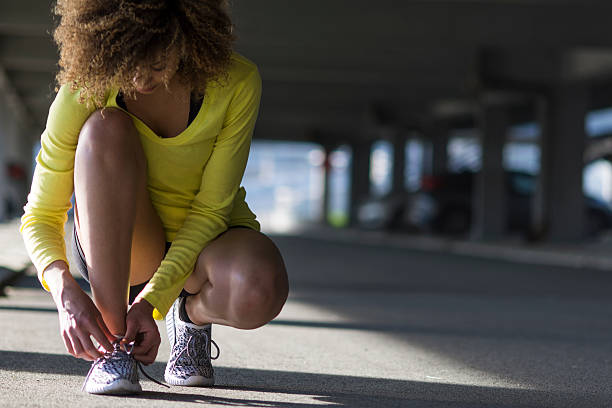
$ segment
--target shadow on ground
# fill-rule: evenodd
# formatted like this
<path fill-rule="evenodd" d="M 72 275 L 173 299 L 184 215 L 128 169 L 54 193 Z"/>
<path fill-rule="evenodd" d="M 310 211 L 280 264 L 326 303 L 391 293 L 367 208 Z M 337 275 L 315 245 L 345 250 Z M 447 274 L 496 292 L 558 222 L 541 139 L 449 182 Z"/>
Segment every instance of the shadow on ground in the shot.
<path fill-rule="evenodd" d="M 299 407 L 312 406 L 312 403 L 292 403 L 266 400 L 265 394 L 279 394 L 299 396 L 308 396 L 319 405 L 360 408 L 373 407 L 387 407 L 476 408 L 494 406 L 499 408 L 508 407 L 546 406 L 555 402 L 547 395 L 537 391 L 396 380 L 350 376 L 218 367 L 216 371 L 217 384 L 214 395 L 208 389 L 176 387 L 167 392 L 147 391 L 135 396 L 114 398 L 126 398 L 144 400 L 156 400 L 205 404 L 216 404 L 240 407 Z M 84 378 L 89 368 L 89 363 L 66 355 L 10 351 L 0 351 L 0 370 L 7 370 L 47 374 L 70 375 Z M 227 398 L 218 396 L 220 390 L 250 392 L 264 395 L 257 399 Z M 158 362 L 145 369 L 156 378 L 163 378 L 164 363 Z M 591 406 L 599 406 L 602 401 L 590 400 Z M 143 382 L 145 389 L 157 386 L 147 382 Z M 555 395 L 555 400 L 564 401 L 565 395 Z"/>

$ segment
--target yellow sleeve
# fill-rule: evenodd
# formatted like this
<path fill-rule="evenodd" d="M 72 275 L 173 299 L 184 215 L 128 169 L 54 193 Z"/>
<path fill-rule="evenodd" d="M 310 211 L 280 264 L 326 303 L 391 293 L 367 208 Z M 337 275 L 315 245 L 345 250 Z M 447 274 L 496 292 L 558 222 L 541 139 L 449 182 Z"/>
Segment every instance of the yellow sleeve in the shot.
<path fill-rule="evenodd" d="M 212 153 L 204 169 L 200 189 L 193 202 L 189 213 L 173 241 L 168 253 L 151 280 L 139 295 L 155 307 L 154 316 L 157 320 L 163 318 L 182 289 L 186 280 L 193 270 L 196 260 L 200 253 L 210 242 L 227 229 L 234 200 L 244 173 L 249 153 L 252 134 L 258 114 L 261 94 L 261 79 L 255 67 L 246 78 L 236 84 L 233 96 L 229 104 L 222 128 L 215 142 Z"/>
<path fill-rule="evenodd" d="M 67 262 L 64 235 L 64 226 L 67 219 L 67 213 L 71 206 L 70 200 L 73 193 L 74 159 L 80 130 L 92 111 L 78 102 L 79 92 L 71 92 L 69 85 L 62 86 L 50 108 L 45 130 L 41 136 L 41 149 L 37 157 L 31 188 L 21 221 L 20 229 L 27 250 L 38 273 L 39 280 L 45 289 L 49 290 L 43 275 L 44 270 L 54 261 L 61 260 Z"/>

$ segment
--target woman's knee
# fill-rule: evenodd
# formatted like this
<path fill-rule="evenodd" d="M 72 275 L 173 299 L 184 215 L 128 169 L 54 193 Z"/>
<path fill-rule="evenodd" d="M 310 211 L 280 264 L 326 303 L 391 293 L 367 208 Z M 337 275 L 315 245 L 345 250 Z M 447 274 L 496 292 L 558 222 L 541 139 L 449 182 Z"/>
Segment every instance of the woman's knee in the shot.
<path fill-rule="evenodd" d="M 138 134 L 129 115 L 122 111 L 112 108 L 106 108 L 92 113 L 85 123 L 81 130 L 77 147 L 77 160 L 82 157 L 89 161 L 96 160 L 101 160 L 103 164 L 109 165 L 113 167 L 122 164 L 134 165 L 138 168 L 145 166 L 146 162 Z"/>
<path fill-rule="evenodd" d="M 281 260 L 273 259 L 263 260 L 259 259 L 237 264 L 232 267 L 229 273 L 230 281 L 230 306 L 240 329 L 251 329 L 259 327 L 274 319 L 280 312 L 288 296 L 288 282 L 285 267 Z"/>

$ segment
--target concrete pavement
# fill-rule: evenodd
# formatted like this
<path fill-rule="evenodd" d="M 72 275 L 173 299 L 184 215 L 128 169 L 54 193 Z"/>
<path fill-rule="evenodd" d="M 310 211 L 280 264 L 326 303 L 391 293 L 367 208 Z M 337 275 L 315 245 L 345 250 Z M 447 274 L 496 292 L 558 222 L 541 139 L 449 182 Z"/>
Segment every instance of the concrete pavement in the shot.
<path fill-rule="evenodd" d="M 304 407 L 317 406 L 362 407 L 612 407 L 612 298 L 612 274 L 601 270 L 525 264 L 392 247 L 384 245 L 335 242 L 296 237 L 273 237 L 284 255 L 290 275 L 292 293 L 284 310 L 274 322 L 253 332 L 215 326 L 212 335 L 221 348 L 221 357 L 216 361 L 218 386 L 212 389 L 174 388 L 167 390 L 143 379 L 144 394 L 133 397 L 100 397 L 83 394 L 79 390 L 89 365 L 66 355 L 58 333 L 57 315 L 50 297 L 39 288 L 35 275 L 25 275 L 0 298 L 0 382 L 3 386 L 0 407 L 75 406 L 190 406 L 195 403 L 207 406 Z M 160 379 L 169 354 L 164 335 L 158 360 L 148 371 Z"/>

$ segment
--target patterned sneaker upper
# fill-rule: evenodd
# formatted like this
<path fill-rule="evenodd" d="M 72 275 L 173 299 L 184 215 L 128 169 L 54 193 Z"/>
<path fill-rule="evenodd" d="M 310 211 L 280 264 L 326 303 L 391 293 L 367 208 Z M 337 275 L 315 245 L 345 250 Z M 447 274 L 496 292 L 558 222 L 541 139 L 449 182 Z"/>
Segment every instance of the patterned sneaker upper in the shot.
<path fill-rule="evenodd" d="M 84 390 L 91 393 L 105 393 L 131 391 L 140 391 L 137 363 L 131 353 L 123 349 L 118 341 L 113 344 L 114 350 L 106 353 L 101 357 L 94 361 L 86 378 L 83 387 Z"/>
<path fill-rule="evenodd" d="M 185 298 L 183 297 L 178 299 L 173 306 L 167 319 L 168 331 L 169 337 L 171 344 L 171 354 L 166 369 L 165 377 L 167 382 L 179 385 L 193 377 L 203 377 L 205 383 L 212 386 L 214 371 L 210 360 L 218 358 L 218 346 L 211 339 L 211 325 L 199 326 L 185 322 L 180 319 L 178 310 Z M 217 355 L 211 358 L 211 344 L 214 344 L 217 349 Z"/>

